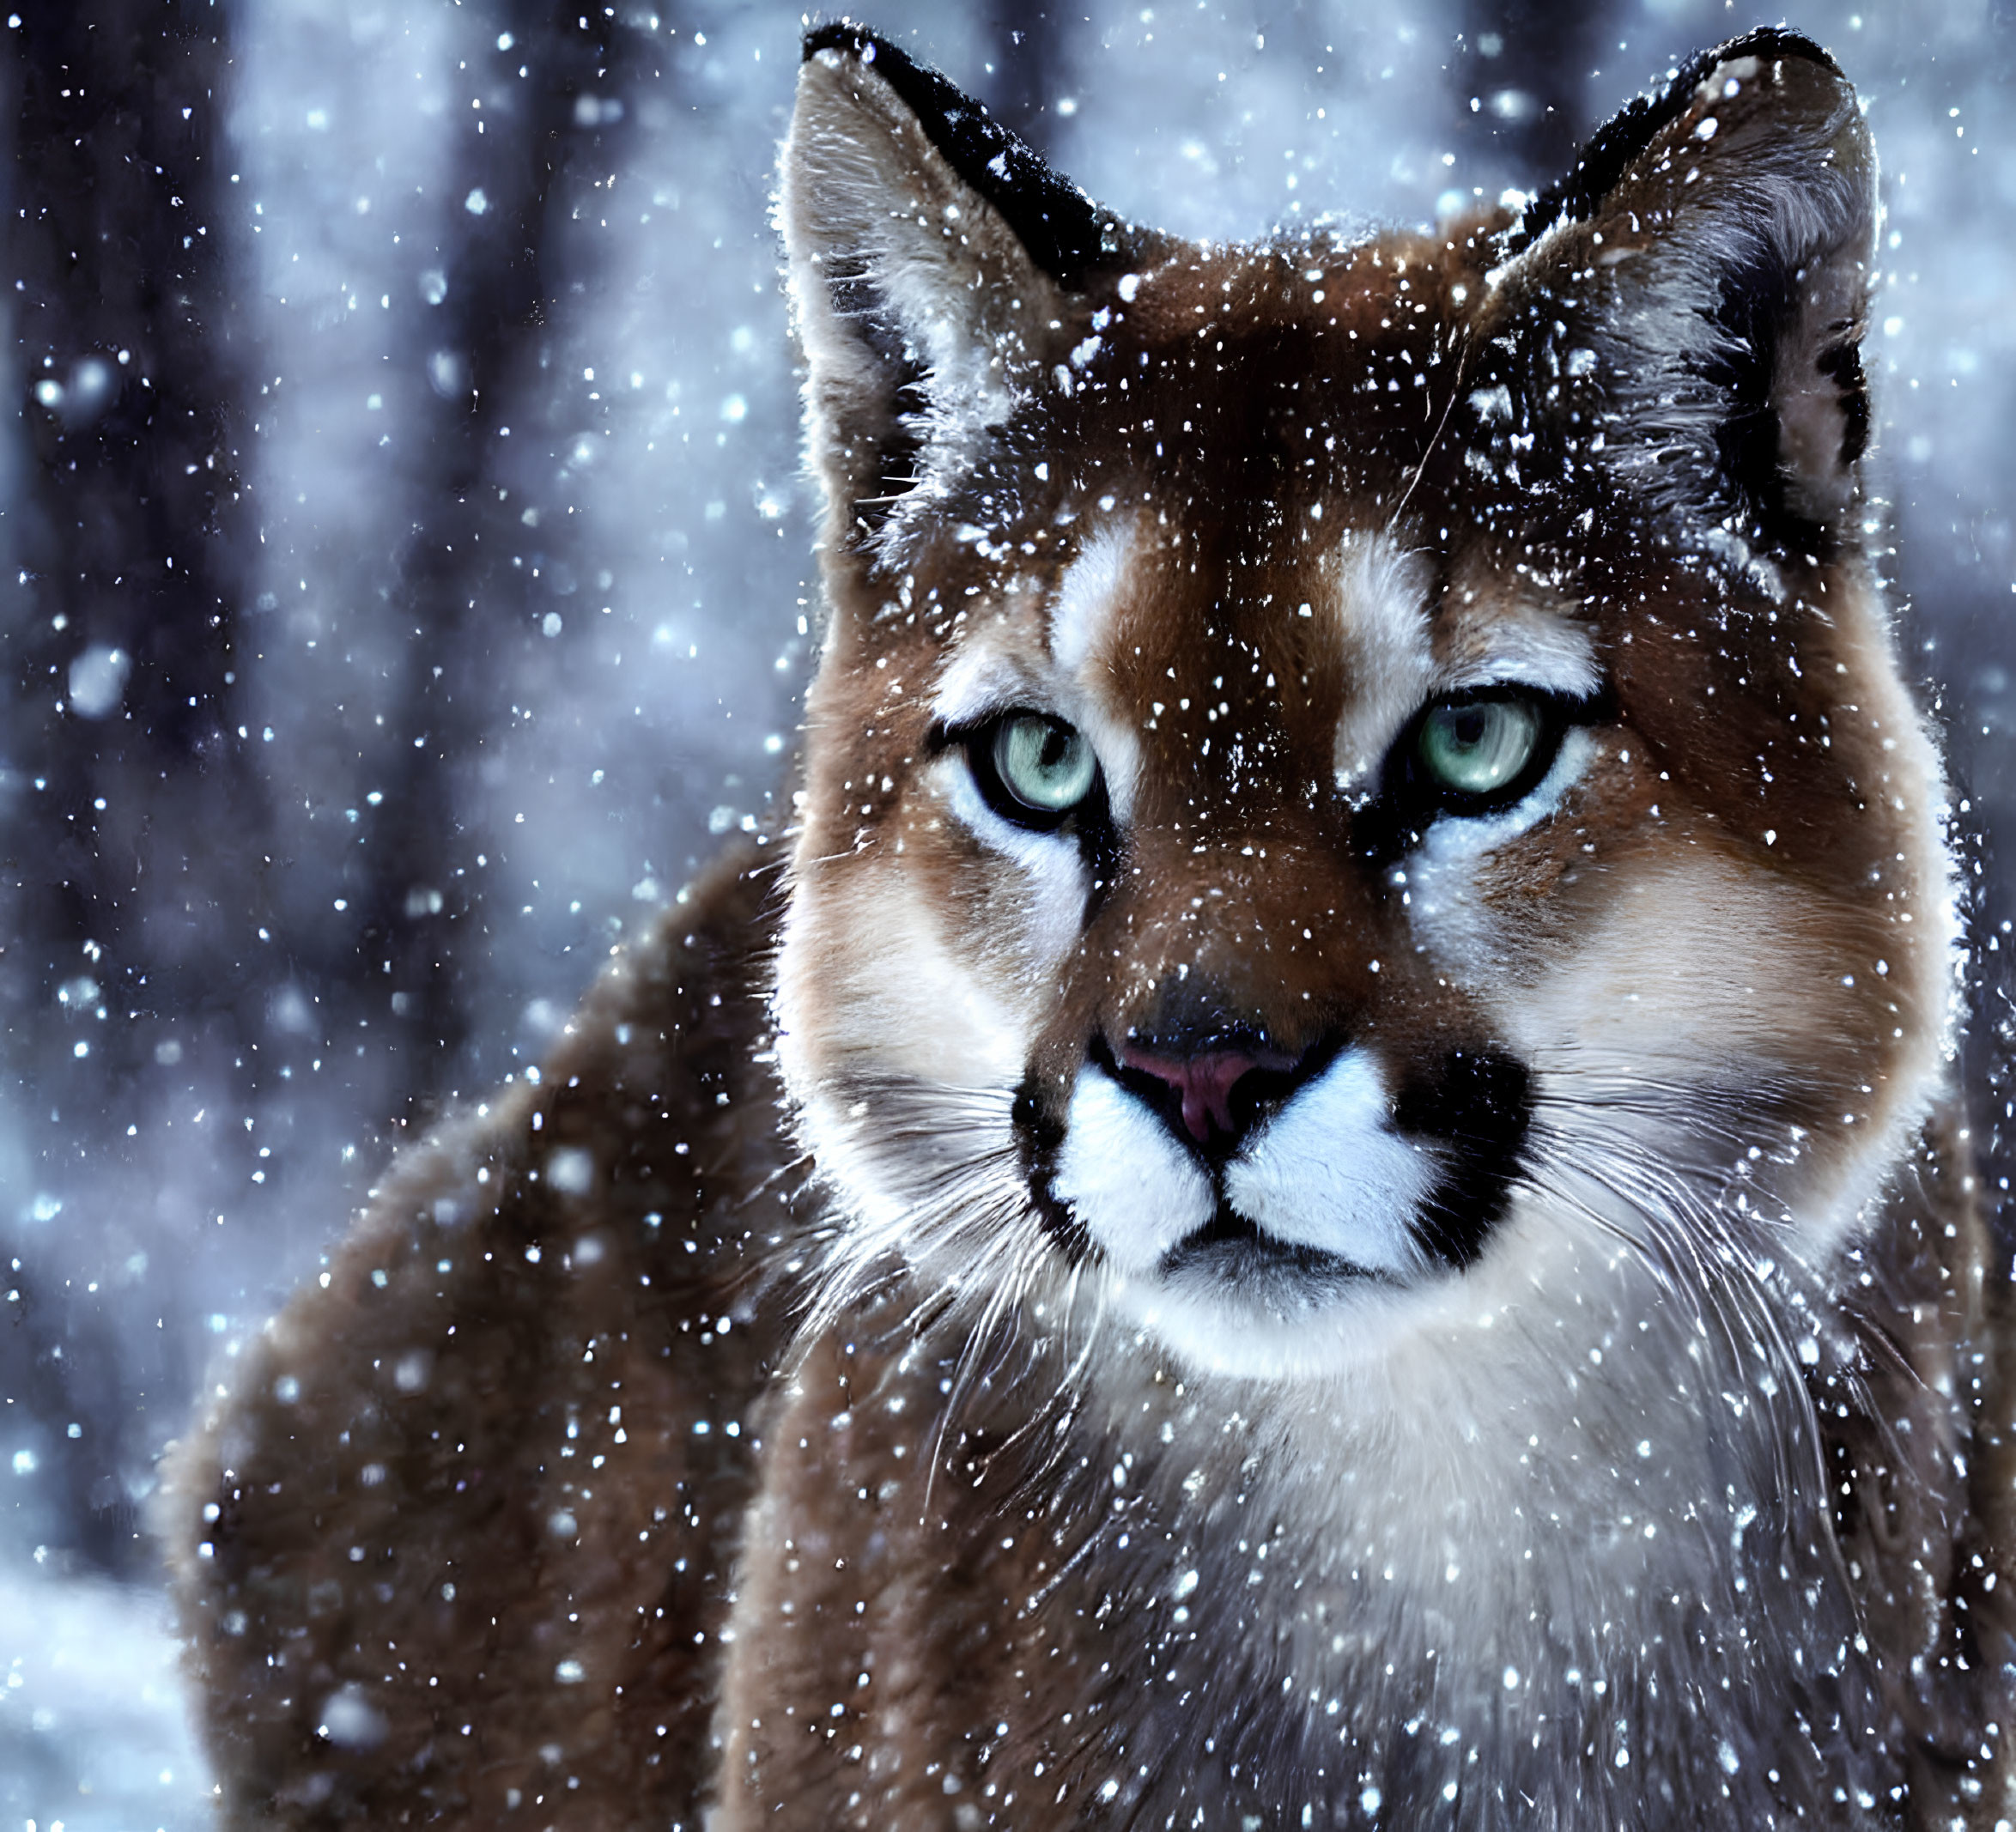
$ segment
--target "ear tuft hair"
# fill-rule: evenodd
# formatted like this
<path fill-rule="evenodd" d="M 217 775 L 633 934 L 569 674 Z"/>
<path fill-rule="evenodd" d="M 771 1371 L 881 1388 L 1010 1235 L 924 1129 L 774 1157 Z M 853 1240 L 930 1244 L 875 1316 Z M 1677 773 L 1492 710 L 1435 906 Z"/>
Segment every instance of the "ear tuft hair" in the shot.
<path fill-rule="evenodd" d="M 1570 174 L 1536 199 L 1509 234 L 1494 280 L 1503 320 L 1521 341 L 1572 336 L 1580 354 L 1557 352 L 1577 423 L 1600 428 L 1604 469 L 1630 493 L 1679 524 L 1687 540 L 1727 552 L 1817 551 L 1843 531 L 1871 421 L 1859 349 L 1866 322 L 1879 214 L 1874 152 L 1855 94 L 1830 56 L 1803 35 L 1774 28 L 1753 33 L 1693 59 L 1660 94 L 1635 101 L 1597 135 Z"/>
<path fill-rule="evenodd" d="M 1026 406 L 1083 331 L 1086 288 L 1116 277 L 1126 265 L 1124 229 L 969 99 L 872 33 L 839 24 L 808 33 L 791 130 L 783 152 L 778 203 L 797 328 L 806 360 L 807 454 L 826 491 L 828 540 L 837 552 L 899 537 L 909 511 L 972 470 L 981 446 Z"/>

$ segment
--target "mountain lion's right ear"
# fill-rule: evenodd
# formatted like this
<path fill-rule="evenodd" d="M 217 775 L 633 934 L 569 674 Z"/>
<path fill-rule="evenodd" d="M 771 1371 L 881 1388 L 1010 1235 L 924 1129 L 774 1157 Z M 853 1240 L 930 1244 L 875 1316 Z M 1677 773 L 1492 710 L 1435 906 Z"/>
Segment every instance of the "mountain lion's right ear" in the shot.
<path fill-rule="evenodd" d="M 1004 422 L 1071 336 L 1070 296 L 1118 254 L 1118 224 L 952 86 L 871 33 L 842 23 L 808 33 L 792 122 L 782 159 L 779 211 L 797 326 L 808 365 L 806 412 L 809 452 L 827 491 L 827 538 L 840 545 L 881 527 L 892 503 L 970 446 L 972 434 Z"/>

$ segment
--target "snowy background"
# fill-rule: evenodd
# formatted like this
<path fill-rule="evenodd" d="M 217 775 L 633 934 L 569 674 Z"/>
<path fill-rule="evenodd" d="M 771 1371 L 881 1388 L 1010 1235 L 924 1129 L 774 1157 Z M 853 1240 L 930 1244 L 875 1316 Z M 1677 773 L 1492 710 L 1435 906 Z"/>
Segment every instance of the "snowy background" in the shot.
<path fill-rule="evenodd" d="M 534 1059 L 611 945 L 779 789 L 806 667 L 808 502 L 767 197 L 796 65 L 797 7 L 507 0 L 26 0 L 0 34 L 0 84 L 12 105 L 0 350 L 0 1828 L 202 1826 L 208 1783 L 185 1730 L 152 1550 L 137 1531 L 156 1459 L 210 1363 L 316 1265 L 403 1134 Z M 867 16 L 975 93 L 1103 202 L 1186 234 L 1229 236 L 1314 215 L 1424 221 L 1451 199 L 1543 183 L 1594 124 L 1685 52 L 1760 21 L 1716 0 L 1025 5 L 891 0 Z M 1878 458 L 1916 668 L 1944 712 L 1982 873 L 1977 931 L 1991 935 L 2010 907 L 2010 866 L 1988 840 L 2014 823 L 2011 343 L 2016 341 L 2016 5 L 2009 0 L 1796 7 L 1862 89 L 1885 161 L 1889 276 L 1871 342 L 1882 423 Z"/>

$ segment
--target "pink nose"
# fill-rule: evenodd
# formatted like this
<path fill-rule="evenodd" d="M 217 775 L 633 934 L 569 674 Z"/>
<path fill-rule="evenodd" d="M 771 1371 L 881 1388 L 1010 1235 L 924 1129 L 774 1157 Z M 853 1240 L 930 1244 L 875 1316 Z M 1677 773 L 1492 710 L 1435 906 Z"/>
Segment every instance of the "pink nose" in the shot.
<path fill-rule="evenodd" d="M 1236 1084 L 1252 1071 L 1271 1065 L 1253 1055 L 1232 1051 L 1208 1052 L 1181 1059 L 1127 1047 L 1119 1052 L 1120 1061 L 1127 1068 L 1152 1076 L 1175 1089 L 1181 1096 L 1182 1121 L 1189 1134 L 1200 1143 L 1207 1141 L 1213 1128 L 1229 1135 L 1238 1131 L 1230 1113 L 1228 1098 Z"/>

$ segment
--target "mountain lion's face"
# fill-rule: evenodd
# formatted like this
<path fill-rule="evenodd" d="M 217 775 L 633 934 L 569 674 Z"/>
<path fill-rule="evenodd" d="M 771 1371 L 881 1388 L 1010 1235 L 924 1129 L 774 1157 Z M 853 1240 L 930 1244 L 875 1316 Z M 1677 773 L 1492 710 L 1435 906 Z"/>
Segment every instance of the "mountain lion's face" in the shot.
<path fill-rule="evenodd" d="M 1727 65 L 1601 195 L 1520 231 L 1505 218 L 1351 246 L 1202 250 L 1100 220 L 1060 190 L 1058 210 L 981 192 L 917 124 L 918 98 L 849 59 L 809 68 L 786 228 L 831 507 L 826 652 L 808 716 L 808 765 L 780 986 L 782 1049 L 807 1136 L 847 1211 L 843 1259 L 894 1255 L 987 1305 L 1091 1301 L 1143 1325 L 1190 1364 L 1284 1375 L 1362 1361 L 1427 1330 L 1516 1316 L 1528 1332 L 1575 1323 L 1596 1267 L 1666 1289 L 1831 1249 L 1917 1117 L 1940 1039 L 1949 921 L 1936 766 L 1897 673 L 1863 561 L 1855 482 L 1866 409 L 1854 360 L 1873 226 L 1860 123 L 1811 67 Z M 1802 211 L 1776 206 L 1788 145 L 1827 153 Z M 1083 208 L 1082 246 L 1025 246 Z"/>

